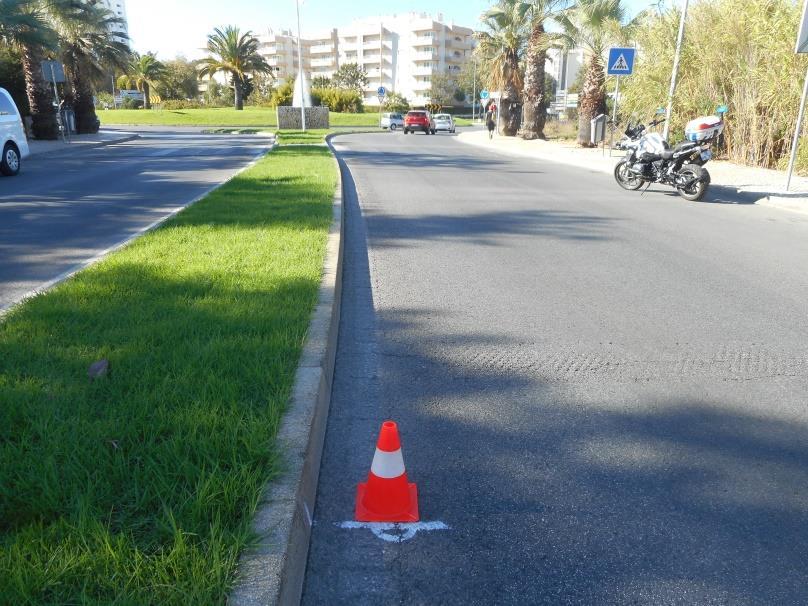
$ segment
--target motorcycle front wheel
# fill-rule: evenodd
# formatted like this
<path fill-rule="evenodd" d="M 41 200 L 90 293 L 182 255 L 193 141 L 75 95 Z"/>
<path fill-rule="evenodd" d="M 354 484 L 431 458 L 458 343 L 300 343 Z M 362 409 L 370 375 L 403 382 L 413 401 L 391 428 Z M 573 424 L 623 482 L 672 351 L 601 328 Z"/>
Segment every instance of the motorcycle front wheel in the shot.
<path fill-rule="evenodd" d="M 630 171 L 629 165 L 625 160 L 621 160 L 614 168 L 614 177 L 618 184 L 625 189 L 633 191 L 639 189 L 643 183 L 642 179 Z"/>
<path fill-rule="evenodd" d="M 704 168 L 698 165 L 692 164 L 684 164 L 679 172 L 679 178 L 689 181 L 695 179 L 688 187 L 677 187 L 679 194 L 684 198 L 690 201 L 698 201 L 702 199 L 708 188 L 710 181 L 710 176 L 708 171 Z"/>

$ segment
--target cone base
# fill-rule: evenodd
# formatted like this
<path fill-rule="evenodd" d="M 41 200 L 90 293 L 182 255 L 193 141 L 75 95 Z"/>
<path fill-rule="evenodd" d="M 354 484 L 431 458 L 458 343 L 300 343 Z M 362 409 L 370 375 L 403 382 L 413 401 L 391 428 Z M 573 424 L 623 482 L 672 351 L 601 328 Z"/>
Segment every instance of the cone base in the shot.
<path fill-rule="evenodd" d="M 388 512 L 384 513 L 372 511 L 363 506 L 363 500 L 367 485 L 366 483 L 360 483 L 357 487 L 357 494 L 355 512 L 355 520 L 363 522 L 415 522 L 419 521 L 418 503 L 417 494 L 417 487 L 415 483 L 408 483 L 409 503 L 406 510 L 392 513 Z"/>

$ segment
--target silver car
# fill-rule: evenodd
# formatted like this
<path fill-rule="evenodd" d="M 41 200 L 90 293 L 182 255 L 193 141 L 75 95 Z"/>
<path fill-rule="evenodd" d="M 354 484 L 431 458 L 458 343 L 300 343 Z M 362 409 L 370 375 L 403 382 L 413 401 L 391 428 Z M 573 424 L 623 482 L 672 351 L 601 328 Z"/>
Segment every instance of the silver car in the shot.
<path fill-rule="evenodd" d="M 455 133 L 455 124 L 451 115 L 449 114 L 434 114 L 435 128 L 436 131 L 444 131 L 452 133 Z"/>
<path fill-rule="evenodd" d="M 399 113 L 383 113 L 380 122 L 380 127 L 384 129 L 388 129 L 394 131 L 399 128 L 404 128 L 404 122 L 403 115 Z"/>

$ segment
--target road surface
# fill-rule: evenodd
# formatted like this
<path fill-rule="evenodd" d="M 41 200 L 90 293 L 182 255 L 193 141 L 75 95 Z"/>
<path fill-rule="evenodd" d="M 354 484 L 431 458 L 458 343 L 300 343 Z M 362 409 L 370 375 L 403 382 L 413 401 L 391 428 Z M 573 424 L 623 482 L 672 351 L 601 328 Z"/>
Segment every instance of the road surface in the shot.
<path fill-rule="evenodd" d="M 686 202 L 666 188 L 640 194 L 620 190 L 610 176 L 562 165 L 495 155 L 460 143 L 452 136 L 346 135 L 336 145 L 349 170 L 343 305 L 336 372 L 303 601 L 309 604 L 808 604 L 808 351 L 808 217 L 744 204 Z M 339 527 L 353 518 L 355 487 L 368 474 L 380 423 L 388 417 L 399 422 L 408 476 L 419 485 L 421 520 L 445 523 L 447 530 L 420 531 L 410 540 L 386 542 L 367 530 Z M 733 201 L 717 188 L 712 200 Z"/>
<path fill-rule="evenodd" d="M 268 147 L 268 139 L 258 136 L 203 135 L 195 129 L 165 129 L 147 129 L 138 140 L 89 150 L 32 156 L 24 162 L 22 172 L 17 177 L 0 179 L 0 310 L 7 308 L 26 294 L 123 240 L 222 182 Z"/>

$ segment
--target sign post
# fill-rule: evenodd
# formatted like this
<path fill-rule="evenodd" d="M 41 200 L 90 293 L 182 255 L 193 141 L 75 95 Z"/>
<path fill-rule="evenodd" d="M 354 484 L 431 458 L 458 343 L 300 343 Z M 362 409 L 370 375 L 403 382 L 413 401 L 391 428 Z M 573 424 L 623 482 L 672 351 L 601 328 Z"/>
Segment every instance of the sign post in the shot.
<path fill-rule="evenodd" d="M 57 82 L 64 83 L 66 80 L 62 64 L 57 61 L 42 61 L 41 66 L 43 80 L 52 82 L 54 97 L 54 103 L 59 119 L 62 124 L 61 134 L 64 143 L 67 141 L 65 131 L 69 131 L 69 125 L 65 116 L 63 116 L 60 107 L 61 102 L 58 93 Z"/>
<path fill-rule="evenodd" d="M 636 48 L 622 47 L 611 47 L 609 51 L 607 66 L 607 74 L 616 76 L 616 80 L 614 96 L 612 126 L 611 130 L 610 153 L 613 142 L 613 135 L 616 125 L 620 76 L 632 75 L 636 52 Z"/>
<path fill-rule="evenodd" d="M 806 70 L 805 80 L 800 105 L 797 121 L 794 133 L 787 175 L 786 191 L 789 191 L 792 176 L 797 154 L 799 139 L 801 132 L 806 100 L 806 96 L 808 96 L 808 70 Z M 800 28 L 798 35 L 795 49 L 795 53 L 800 54 L 808 53 L 808 0 L 806 0 L 803 9 Z"/>
<path fill-rule="evenodd" d="M 382 112 L 383 104 L 386 94 L 386 90 L 384 86 L 379 86 L 377 90 L 377 96 L 379 103 L 379 125 L 381 129 Z"/>
<path fill-rule="evenodd" d="M 481 107 L 481 115 L 482 117 L 484 106 L 484 101 L 488 99 L 490 95 L 489 91 L 487 89 L 483 89 L 480 91 Z"/>

